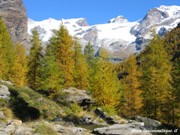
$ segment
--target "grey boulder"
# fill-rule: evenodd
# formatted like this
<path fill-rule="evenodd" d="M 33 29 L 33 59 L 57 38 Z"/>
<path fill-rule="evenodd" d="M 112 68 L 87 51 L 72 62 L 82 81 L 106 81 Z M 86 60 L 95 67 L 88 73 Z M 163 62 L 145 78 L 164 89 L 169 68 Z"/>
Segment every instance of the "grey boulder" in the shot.
<path fill-rule="evenodd" d="M 149 129 L 159 128 L 157 127 L 161 126 L 161 122 L 160 122 L 156 120 L 145 117 L 137 116 L 136 115 L 135 120 L 138 122 L 143 122 L 145 127 Z"/>
<path fill-rule="evenodd" d="M 10 95 L 9 88 L 8 87 L 4 85 L 0 85 L 0 98 L 7 99 L 8 99 Z"/>
<path fill-rule="evenodd" d="M 97 128 L 93 130 L 93 133 L 101 135 L 152 135 L 151 133 L 144 129 L 144 123 L 136 122 L 136 123 L 120 124 L 115 124 L 111 126 L 101 128 Z"/>
<path fill-rule="evenodd" d="M 3 112 L 1 110 L 0 112 L 0 119 L 5 119 L 5 116 Z"/>
<path fill-rule="evenodd" d="M 92 103 L 93 105 L 92 97 L 88 94 L 86 90 L 82 90 L 74 88 L 70 87 L 72 88 L 64 89 L 62 92 L 66 95 L 63 95 L 60 99 L 61 102 L 68 103 L 76 103 L 78 104 L 85 109 L 87 109 Z"/>

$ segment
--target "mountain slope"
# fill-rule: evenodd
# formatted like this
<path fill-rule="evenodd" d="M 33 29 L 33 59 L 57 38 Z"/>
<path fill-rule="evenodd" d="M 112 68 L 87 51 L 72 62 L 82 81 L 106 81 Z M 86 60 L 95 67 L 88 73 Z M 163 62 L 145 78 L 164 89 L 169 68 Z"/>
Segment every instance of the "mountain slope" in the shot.
<path fill-rule="evenodd" d="M 6 24 L 12 39 L 15 43 L 19 43 L 20 42 L 24 44 L 25 45 L 27 45 L 27 24 L 28 26 L 27 21 L 28 19 L 26 15 L 26 10 L 25 8 L 22 0 L 0 0 L 0 17 L 1 15 Z"/>
<path fill-rule="evenodd" d="M 28 33 L 31 34 L 32 28 L 37 27 L 43 42 L 48 42 L 49 38 L 53 35 L 53 30 L 57 30 L 62 24 L 67 28 L 69 32 L 73 37 L 77 37 L 84 47 L 88 42 L 92 42 L 91 43 L 97 51 L 101 47 L 105 48 L 115 57 L 121 58 L 125 58 L 131 53 L 135 53 L 142 50 L 147 42 L 151 37 L 152 30 L 155 29 L 156 33 L 162 36 L 168 31 L 177 26 L 180 21 L 180 6 L 161 6 L 157 8 L 150 9 L 143 19 L 134 22 L 130 22 L 125 18 L 123 16 L 119 16 L 115 18 L 109 20 L 108 24 L 100 24 L 89 26 L 85 18 L 81 18 L 56 20 L 51 18 L 39 22 L 29 19 L 28 24 Z"/>

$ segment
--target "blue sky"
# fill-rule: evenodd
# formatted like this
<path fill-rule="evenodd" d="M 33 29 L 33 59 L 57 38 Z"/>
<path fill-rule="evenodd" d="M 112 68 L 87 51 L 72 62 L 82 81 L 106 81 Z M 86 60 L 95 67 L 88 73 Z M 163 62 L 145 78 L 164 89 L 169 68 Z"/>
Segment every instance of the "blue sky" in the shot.
<path fill-rule="evenodd" d="M 144 16 L 150 8 L 157 7 L 161 5 L 176 5 L 180 6 L 180 0 L 23 0 L 27 10 L 27 13 L 28 17 L 32 19 L 37 21 L 42 20 L 49 18 L 60 19 L 65 18 L 63 19 L 77 18 L 81 17 L 86 18 L 89 24 L 91 25 L 95 24 L 99 24 L 108 22 L 108 20 L 115 17 L 119 15 L 122 15 L 130 21 L 135 21 L 139 19 L 144 17 Z"/>

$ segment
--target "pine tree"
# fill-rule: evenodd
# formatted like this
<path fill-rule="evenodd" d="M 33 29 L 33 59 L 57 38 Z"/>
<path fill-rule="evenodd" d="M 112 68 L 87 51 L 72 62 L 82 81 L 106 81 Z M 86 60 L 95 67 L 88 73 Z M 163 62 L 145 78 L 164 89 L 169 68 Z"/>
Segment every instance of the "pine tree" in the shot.
<path fill-rule="evenodd" d="M 12 69 L 14 63 L 15 49 L 9 33 L 5 24 L 1 16 L 0 19 L 0 54 L 1 52 L 0 57 L 0 64 L 1 68 L 0 71 L 1 79 L 7 80 L 11 81 L 12 73 L 13 70 Z"/>
<path fill-rule="evenodd" d="M 165 49 L 163 45 L 163 40 L 162 40 L 157 36 L 155 36 L 153 40 L 150 43 L 142 54 L 141 58 L 142 64 L 142 74 L 143 72 L 142 79 L 142 86 L 143 94 L 144 102 L 143 100 L 144 106 L 144 111 L 146 116 L 156 119 L 160 119 L 163 115 L 163 109 L 167 107 L 165 104 L 168 99 L 169 94 L 171 94 L 172 88 L 170 83 L 172 79 L 171 74 L 171 65 L 170 60 Z"/>
<path fill-rule="evenodd" d="M 18 44 L 15 46 L 16 50 L 16 54 L 15 61 L 13 67 L 13 76 L 12 81 L 17 87 L 21 87 L 26 86 L 27 82 L 27 70 L 28 72 L 27 63 L 26 51 L 25 48 L 20 44 Z"/>
<path fill-rule="evenodd" d="M 76 41 L 74 47 L 74 73 L 73 72 L 74 80 L 74 84 L 76 88 L 81 89 L 87 89 L 88 87 L 88 67 L 85 56 L 84 56 L 82 52 L 82 48 L 80 44 Z"/>
<path fill-rule="evenodd" d="M 86 58 L 87 64 L 88 62 L 89 67 L 93 67 L 94 65 L 94 63 L 95 59 L 93 46 L 90 44 L 90 42 L 85 46 L 84 51 L 84 53 Z"/>
<path fill-rule="evenodd" d="M 169 102 L 169 106 L 172 107 L 168 110 L 169 116 L 167 116 L 168 122 L 169 123 L 173 125 L 180 126 L 180 97 L 179 99 L 180 95 L 180 84 L 179 86 L 180 82 L 180 57 L 178 57 L 175 61 L 174 59 L 173 68 L 172 74 L 173 80 L 172 87 L 173 85 L 173 92 L 169 95 L 171 96 L 171 100 Z"/>
<path fill-rule="evenodd" d="M 95 82 L 94 83 L 95 79 L 96 78 L 94 78 L 98 68 L 97 67 L 97 59 L 94 55 L 94 49 L 92 45 L 90 43 L 90 42 L 85 46 L 84 51 L 84 53 L 88 67 L 88 74 L 89 88 L 90 92 L 92 88 Z"/>
<path fill-rule="evenodd" d="M 40 72 L 42 61 L 42 57 L 43 57 L 42 53 L 42 49 L 41 42 L 38 31 L 35 28 L 32 32 L 33 35 L 31 40 L 31 44 L 32 46 L 30 50 L 30 54 L 28 60 L 28 83 L 30 88 L 35 89 L 39 89 L 40 85 L 41 76 Z"/>
<path fill-rule="evenodd" d="M 180 32 L 180 27 L 176 27 L 178 28 L 175 28 L 170 32 L 166 34 L 164 40 L 165 40 L 164 42 L 164 46 L 166 50 L 171 58 L 172 61 L 179 57 L 180 57 L 180 36 L 179 38 Z"/>
<path fill-rule="evenodd" d="M 67 30 L 64 26 L 61 26 L 59 30 L 55 34 L 55 36 L 50 39 L 50 46 L 49 44 L 48 49 L 53 55 L 54 53 L 57 62 L 58 62 L 63 74 L 64 83 L 64 87 L 69 87 L 73 86 L 74 83 L 73 76 L 74 61 L 73 58 L 74 54 L 73 47 L 73 42 L 72 38 L 69 34 Z"/>
<path fill-rule="evenodd" d="M 142 103 L 142 99 L 141 94 L 142 92 L 140 88 L 141 84 L 140 83 L 140 78 L 141 74 L 139 70 L 138 69 L 136 58 L 134 55 L 130 55 L 128 59 L 125 61 L 123 65 L 126 73 L 128 74 L 122 78 L 121 81 L 124 87 L 123 92 L 122 94 L 124 102 L 121 103 L 121 110 L 123 110 L 123 115 L 130 117 L 132 117 L 140 113 L 140 110 L 143 104 Z"/>
<path fill-rule="evenodd" d="M 171 60 L 172 66 L 172 80 L 173 78 L 172 84 L 173 90 L 170 95 L 169 100 L 166 104 L 169 106 L 169 109 L 166 109 L 166 116 L 165 116 L 167 123 L 178 126 L 180 126 L 180 97 L 179 99 L 180 93 L 180 57 L 180 36 L 179 38 L 180 32 L 180 25 L 179 23 L 178 27 L 174 28 L 171 32 L 167 33 L 164 38 L 165 42 L 164 41 L 164 46 Z"/>
<path fill-rule="evenodd" d="M 61 91 L 63 82 L 62 76 L 62 72 L 60 68 L 59 67 L 59 66 L 55 59 L 55 56 L 49 54 L 45 54 L 47 55 L 43 58 L 42 62 L 41 71 L 40 70 L 41 74 L 41 87 L 40 85 L 41 89 L 42 89 L 48 92 L 49 93 L 49 97 L 53 99 L 55 99 Z"/>
<path fill-rule="evenodd" d="M 100 55 L 98 62 L 98 68 L 96 73 L 95 78 L 94 84 L 92 89 L 92 93 L 97 102 L 98 105 L 104 106 L 109 108 L 110 109 L 116 107 L 117 103 L 118 105 L 120 94 L 119 96 L 118 80 L 116 75 L 117 74 L 113 72 L 113 68 L 112 63 L 111 64 L 108 60 L 108 56 L 106 51 L 102 49 L 101 48 Z"/>

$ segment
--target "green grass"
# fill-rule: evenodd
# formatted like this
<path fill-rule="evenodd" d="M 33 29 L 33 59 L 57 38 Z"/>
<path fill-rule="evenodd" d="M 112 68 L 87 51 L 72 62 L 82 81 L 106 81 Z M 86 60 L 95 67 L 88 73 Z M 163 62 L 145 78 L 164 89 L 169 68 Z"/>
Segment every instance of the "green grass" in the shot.
<path fill-rule="evenodd" d="M 50 120 L 57 117 L 61 116 L 63 111 L 61 107 L 53 101 L 47 98 L 31 89 L 27 88 L 16 88 L 12 86 L 9 86 L 11 94 L 11 101 L 10 103 L 12 108 L 14 112 L 17 117 L 24 121 L 27 121 L 41 118 Z"/>
<path fill-rule="evenodd" d="M 35 133 L 38 133 L 40 135 L 57 135 L 57 134 L 50 125 L 45 124 L 45 123 L 42 122 L 40 123 L 37 125 L 36 125 L 35 129 Z"/>

